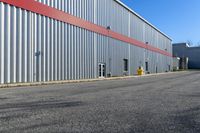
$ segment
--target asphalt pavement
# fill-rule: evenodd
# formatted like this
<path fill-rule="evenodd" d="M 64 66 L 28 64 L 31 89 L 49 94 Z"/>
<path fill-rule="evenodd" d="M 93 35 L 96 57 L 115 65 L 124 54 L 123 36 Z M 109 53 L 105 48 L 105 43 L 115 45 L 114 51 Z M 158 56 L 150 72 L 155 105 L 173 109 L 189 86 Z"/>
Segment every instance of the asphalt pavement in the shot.
<path fill-rule="evenodd" d="M 96 82 L 73 83 L 57 85 L 42 86 L 0 89 L 0 132 L 5 133 L 78 133 L 200 133 L 200 71 L 187 71 L 189 72 L 172 73 L 168 74 L 144 77 L 115 80 L 95 81 Z"/>

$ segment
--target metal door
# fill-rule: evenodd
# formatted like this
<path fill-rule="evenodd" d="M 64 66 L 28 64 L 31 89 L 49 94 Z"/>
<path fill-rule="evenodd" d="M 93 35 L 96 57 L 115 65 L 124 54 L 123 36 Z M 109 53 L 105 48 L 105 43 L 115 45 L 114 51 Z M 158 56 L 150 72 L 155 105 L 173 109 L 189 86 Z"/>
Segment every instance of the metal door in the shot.
<path fill-rule="evenodd" d="M 101 63 L 99 65 L 99 78 L 105 78 L 106 68 L 105 69 L 105 64 Z"/>

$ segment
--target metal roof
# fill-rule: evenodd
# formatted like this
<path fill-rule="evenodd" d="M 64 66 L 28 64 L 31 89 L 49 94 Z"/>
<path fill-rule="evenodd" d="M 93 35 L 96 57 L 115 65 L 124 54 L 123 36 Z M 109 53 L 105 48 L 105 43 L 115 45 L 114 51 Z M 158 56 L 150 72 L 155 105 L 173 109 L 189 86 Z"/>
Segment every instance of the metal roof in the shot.
<path fill-rule="evenodd" d="M 182 43 L 174 43 L 171 45 L 176 46 L 181 46 L 181 45 L 186 47 L 190 47 L 188 43 L 184 42 Z"/>
<path fill-rule="evenodd" d="M 130 8 L 125 4 L 119 0 L 113 0 L 115 1 L 121 5 L 132 13 L 138 17 L 146 23 L 152 27 L 159 32 L 172 41 L 171 37 L 170 37 L 164 33 L 162 32 L 152 24 L 145 19 L 137 13 Z"/>

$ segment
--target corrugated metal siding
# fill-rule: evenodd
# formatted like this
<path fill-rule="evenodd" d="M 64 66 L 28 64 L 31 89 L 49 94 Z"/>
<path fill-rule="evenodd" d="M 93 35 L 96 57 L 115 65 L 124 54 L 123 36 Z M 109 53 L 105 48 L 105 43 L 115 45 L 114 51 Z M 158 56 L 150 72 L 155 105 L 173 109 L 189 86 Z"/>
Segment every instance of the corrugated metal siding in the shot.
<path fill-rule="evenodd" d="M 82 0 L 81 2 L 78 0 L 72 0 L 64 1 L 56 0 L 52 1 L 48 0 L 36 0 L 44 4 L 46 4 L 59 10 L 65 11 L 66 12 L 70 14 L 81 18 L 94 23 L 100 25 L 104 27 L 110 26 L 113 31 L 114 31 L 133 38 L 143 42 L 148 42 L 154 46 L 162 49 L 162 50 L 166 49 L 164 39 L 170 40 L 167 38 L 162 34 L 157 31 L 151 26 L 129 11 L 114 0 Z M 158 39 L 159 45 L 157 42 L 156 37 L 158 37 Z M 129 36 L 129 31 L 129 30 L 131 32 Z M 169 42 L 168 45 L 172 45 Z M 129 28 L 129 24 L 130 24 L 130 28 Z M 98 7 L 96 8 L 93 7 Z M 130 14 L 130 19 L 129 17 Z"/>
<path fill-rule="evenodd" d="M 106 63 L 106 73 L 108 74 L 110 70 L 113 76 L 122 76 L 124 73 L 123 59 L 128 59 L 129 63 L 129 70 L 128 75 L 136 74 L 136 71 L 139 66 L 145 66 L 145 60 L 149 58 L 149 66 L 150 72 L 156 72 L 156 65 L 159 73 L 168 70 L 168 65 L 172 63 L 172 58 L 156 53 L 107 37 L 71 25 L 43 16 L 8 5 L 0 2 L 0 54 L 0 82 L 3 83 L 28 82 L 45 81 L 62 80 L 70 80 L 94 78 L 98 78 L 98 63 Z M 122 34 L 150 44 L 162 49 L 167 49 L 171 53 L 171 41 L 163 35 L 147 24 L 113 0 L 70 0 L 64 1 L 56 0 L 52 1 L 48 0 L 40 0 L 38 1 L 84 19 L 105 27 L 111 26 L 111 30 L 118 32 Z M 37 52 L 40 56 L 36 56 Z"/>

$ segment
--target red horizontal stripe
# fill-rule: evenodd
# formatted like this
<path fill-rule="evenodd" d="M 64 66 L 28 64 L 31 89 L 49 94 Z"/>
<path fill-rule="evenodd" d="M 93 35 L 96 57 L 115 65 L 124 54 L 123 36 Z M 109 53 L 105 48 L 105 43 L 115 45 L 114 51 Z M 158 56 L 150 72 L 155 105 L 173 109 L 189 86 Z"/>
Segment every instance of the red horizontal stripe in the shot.
<path fill-rule="evenodd" d="M 146 45 L 146 44 L 142 42 L 131 38 L 121 34 L 115 32 L 110 30 L 109 31 L 104 27 L 94 24 L 90 22 L 74 16 L 64 12 L 48 6 L 38 2 L 34 0 L 0 0 L 0 2 L 3 2 L 32 12 L 37 13 L 44 16 L 61 21 L 78 27 L 83 28 L 96 33 L 113 38 L 130 44 L 143 48 L 145 48 L 151 51 L 155 52 L 168 56 L 172 57 L 172 54 L 168 52 L 152 46 L 150 45 Z"/>

